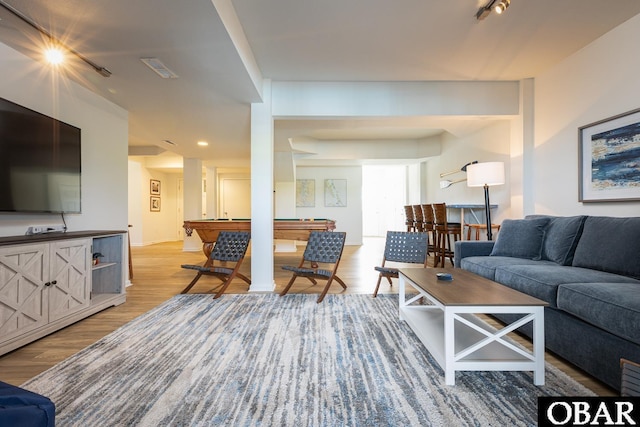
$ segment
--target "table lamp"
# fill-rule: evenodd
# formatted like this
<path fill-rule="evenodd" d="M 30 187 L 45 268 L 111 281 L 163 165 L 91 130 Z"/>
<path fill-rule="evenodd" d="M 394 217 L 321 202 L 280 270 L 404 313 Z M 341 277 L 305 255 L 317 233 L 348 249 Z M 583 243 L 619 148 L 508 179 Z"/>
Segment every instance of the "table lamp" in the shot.
<path fill-rule="evenodd" d="M 486 162 L 468 165 L 467 170 L 467 183 L 468 187 L 484 187 L 485 203 L 485 213 L 487 225 L 487 238 L 490 242 L 492 239 L 492 233 L 490 207 L 489 194 L 489 186 L 501 185 L 505 183 L 504 164 L 503 162 Z"/>

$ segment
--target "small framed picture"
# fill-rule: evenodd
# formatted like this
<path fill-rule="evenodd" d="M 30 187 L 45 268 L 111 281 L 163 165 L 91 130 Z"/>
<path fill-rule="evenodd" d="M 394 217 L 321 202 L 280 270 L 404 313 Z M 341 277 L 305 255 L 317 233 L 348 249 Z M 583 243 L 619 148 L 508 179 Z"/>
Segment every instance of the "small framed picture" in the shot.
<path fill-rule="evenodd" d="M 150 199 L 150 211 L 153 212 L 160 212 L 161 208 L 161 198 L 156 196 L 151 196 Z"/>
<path fill-rule="evenodd" d="M 150 182 L 150 194 L 153 195 L 161 195 L 161 182 L 158 180 L 151 179 Z"/>

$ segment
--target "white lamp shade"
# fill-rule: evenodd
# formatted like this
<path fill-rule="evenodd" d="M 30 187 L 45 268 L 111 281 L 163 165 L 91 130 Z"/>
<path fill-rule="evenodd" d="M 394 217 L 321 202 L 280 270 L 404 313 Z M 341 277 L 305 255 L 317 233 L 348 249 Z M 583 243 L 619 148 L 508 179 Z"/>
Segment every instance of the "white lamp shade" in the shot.
<path fill-rule="evenodd" d="M 492 186 L 505 184 L 504 162 L 486 162 L 484 163 L 478 163 L 467 166 L 467 185 L 470 187 L 480 187 L 485 185 Z"/>

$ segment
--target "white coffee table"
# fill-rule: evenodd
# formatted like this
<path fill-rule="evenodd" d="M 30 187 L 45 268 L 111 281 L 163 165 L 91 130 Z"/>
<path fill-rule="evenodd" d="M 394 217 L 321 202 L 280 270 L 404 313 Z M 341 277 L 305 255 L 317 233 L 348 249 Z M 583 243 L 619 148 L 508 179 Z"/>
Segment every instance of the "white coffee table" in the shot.
<path fill-rule="evenodd" d="M 466 271 L 458 269 L 402 268 L 400 272 L 399 291 L 399 318 L 406 321 L 445 372 L 445 384 L 455 385 L 455 371 L 533 371 L 534 385 L 543 385 L 545 372 L 544 351 L 544 308 L 548 303 Z M 473 314 L 482 314 L 502 313 L 513 313 L 524 315 L 518 321 L 497 330 Z M 508 338 L 507 334 L 528 323 L 533 323 L 532 352 Z M 437 280 L 437 272 L 446 272 L 452 274 L 454 280 L 449 282 Z M 407 290 L 417 291 L 417 295 L 408 298 Z M 421 304 L 421 298 L 428 300 L 430 304 Z"/>

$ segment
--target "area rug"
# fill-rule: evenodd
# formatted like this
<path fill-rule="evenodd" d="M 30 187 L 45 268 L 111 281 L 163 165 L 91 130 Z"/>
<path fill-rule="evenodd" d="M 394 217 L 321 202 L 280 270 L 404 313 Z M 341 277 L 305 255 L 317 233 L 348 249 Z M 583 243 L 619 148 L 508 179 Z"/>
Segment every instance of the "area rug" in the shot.
<path fill-rule="evenodd" d="M 408 326 L 398 319 L 398 295 L 328 295 L 322 304 L 316 304 L 316 295 L 292 294 L 282 297 L 272 294 L 244 295 L 225 295 L 216 301 L 209 295 L 179 295 L 125 325 L 99 341 L 24 384 L 25 388 L 49 397 L 56 403 L 57 426 L 447 426 L 455 425 L 494 426 L 537 425 L 537 396 L 586 396 L 593 393 L 547 363 L 546 386 L 534 386 L 530 372 L 457 372 L 455 386 L 445 386 L 443 372 Z"/>

